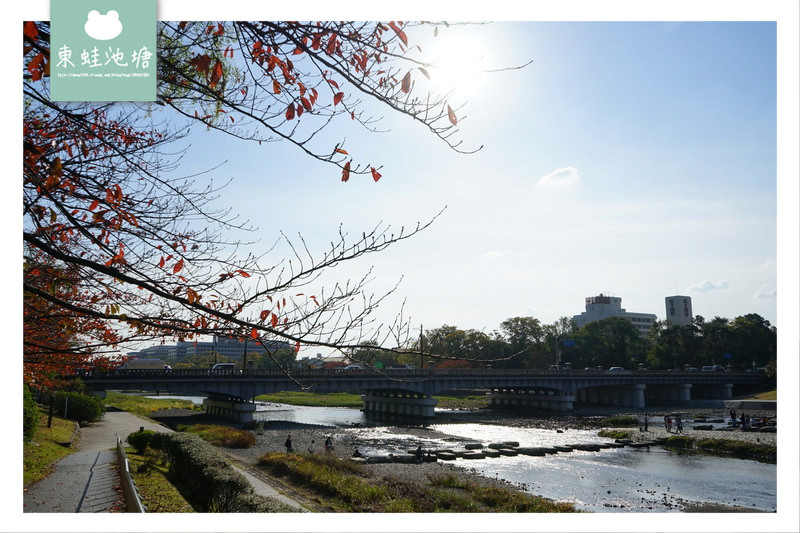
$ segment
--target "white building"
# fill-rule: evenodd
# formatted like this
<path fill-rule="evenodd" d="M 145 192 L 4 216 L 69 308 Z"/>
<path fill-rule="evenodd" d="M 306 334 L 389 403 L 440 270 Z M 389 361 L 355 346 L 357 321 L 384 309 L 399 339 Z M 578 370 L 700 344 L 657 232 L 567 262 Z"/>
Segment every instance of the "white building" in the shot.
<path fill-rule="evenodd" d="M 676 295 L 665 298 L 666 315 L 666 320 L 672 324 L 682 326 L 691 325 L 693 316 L 691 298 L 692 297 Z"/>
<path fill-rule="evenodd" d="M 657 319 L 656 314 L 646 313 L 637 313 L 627 312 L 621 305 L 621 298 L 617 297 L 606 296 L 601 293 L 600 295 L 585 298 L 585 311 L 579 315 L 573 316 L 573 321 L 579 329 L 588 323 L 612 317 L 619 317 L 628 319 L 634 325 L 641 335 L 647 334 L 650 330 L 653 324 Z"/>

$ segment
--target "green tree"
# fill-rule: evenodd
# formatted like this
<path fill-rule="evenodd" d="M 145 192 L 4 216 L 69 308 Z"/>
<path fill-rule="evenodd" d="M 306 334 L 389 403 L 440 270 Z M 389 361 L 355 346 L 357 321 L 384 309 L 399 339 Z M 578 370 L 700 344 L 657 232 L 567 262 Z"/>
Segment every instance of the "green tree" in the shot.
<path fill-rule="evenodd" d="M 589 323 L 574 333 L 576 343 L 574 364 L 577 368 L 601 366 L 605 367 L 618 366 L 629 368 L 640 363 L 644 363 L 647 345 L 645 340 L 629 320 L 621 317 L 611 317 Z"/>
<path fill-rule="evenodd" d="M 737 369 L 743 369 L 766 366 L 769 362 L 777 359 L 777 329 L 767 320 L 755 313 L 745 315 L 735 318 L 731 324 L 731 332 L 735 343 L 731 353 L 730 363 Z"/>
<path fill-rule="evenodd" d="M 514 361 L 519 361 L 520 367 L 529 368 L 541 368 L 547 364 L 547 352 L 544 348 L 545 338 L 545 329 L 539 320 L 533 317 L 514 317 L 505 320 L 500 324 L 500 328 Z"/>

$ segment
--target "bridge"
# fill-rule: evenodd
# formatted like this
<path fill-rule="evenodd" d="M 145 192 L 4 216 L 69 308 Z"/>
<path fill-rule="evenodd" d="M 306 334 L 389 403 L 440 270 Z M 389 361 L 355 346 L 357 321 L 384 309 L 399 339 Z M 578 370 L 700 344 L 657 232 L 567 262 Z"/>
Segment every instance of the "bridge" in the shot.
<path fill-rule="evenodd" d="M 279 391 L 306 390 L 323 393 L 362 391 L 363 410 L 367 413 L 429 418 L 434 416 L 435 394 L 454 389 L 487 389 L 491 408 L 527 408 L 569 412 L 576 404 L 601 404 L 639 409 L 644 408 L 648 400 L 655 402 L 688 402 L 695 399 L 729 399 L 735 394 L 747 392 L 767 380 L 763 373 L 722 371 L 714 372 L 643 371 L 474 369 L 362 370 L 293 370 L 290 377 L 278 370 L 201 370 L 119 370 L 106 372 L 94 371 L 81 376 L 89 390 L 134 390 L 176 394 L 202 394 L 208 397 L 203 401 L 208 413 L 244 422 L 252 420 L 255 396 Z"/>

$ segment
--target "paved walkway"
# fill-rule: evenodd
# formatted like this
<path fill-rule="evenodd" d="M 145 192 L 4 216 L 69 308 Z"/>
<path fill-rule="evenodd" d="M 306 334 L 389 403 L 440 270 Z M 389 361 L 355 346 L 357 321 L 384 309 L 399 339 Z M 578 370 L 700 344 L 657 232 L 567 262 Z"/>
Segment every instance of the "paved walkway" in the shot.
<path fill-rule="evenodd" d="M 166 431 L 163 426 L 142 419 L 126 412 L 111 411 L 106 413 L 101 421 L 81 429 L 75 447 L 78 451 L 62 459 L 55 464 L 54 471 L 45 479 L 28 487 L 23 496 L 24 512 L 64 512 L 68 513 L 83 512 L 104 512 L 125 511 L 124 498 L 120 488 L 115 448 L 117 434 L 124 440 L 128 435 L 141 427 L 159 431 Z"/>
<path fill-rule="evenodd" d="M 148 421 L 124 411 L 108 411 L 99 422 L 81 429 L 78 440 L 74 445 L 78 451 L 58 461 L 52 473 L 45 479 L 28 487 L 23 496 L 24 512 L 39 513 L 112 512 L 125 510 L 124 498 L 120 488 L 115 447 L 117 434 L 124 441 L 128 435 L 141 429 L 166 432 L 172 430 L 154 422 Z M 306 512 L 301 505 L 280 493 L 267 483 L 242 469 L 234 466 L 251 484 L 258 494 L 276 499 Z"/>

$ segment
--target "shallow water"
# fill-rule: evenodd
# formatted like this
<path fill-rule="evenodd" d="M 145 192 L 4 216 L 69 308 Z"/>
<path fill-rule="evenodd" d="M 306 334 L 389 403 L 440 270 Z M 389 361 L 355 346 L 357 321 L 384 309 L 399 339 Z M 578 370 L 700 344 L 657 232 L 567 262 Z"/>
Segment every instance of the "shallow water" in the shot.
<path fill-rule="evenodd" d="M 600 512 L 653 512 L 680 511 L 682 502 L 704 502 L 739 506 L 766 511 L 776 511 L 776 466 L 747 460 L 730 459 L 675 452 L 655 446 L 651 448 L 623 448 L 607 449 L 596 452 L 572 451 L 537 457 L 525 456 L 489 458 L 478 460 L 455 460 L 452 464 L 488 477 L 502 479 L 516 484 L 528 492 L 564 502 L 574 503 L 577 509 Z M 485 424 L 443 424 L 431 426 L 419 436 L 403 434 L 402 428 L 377 427 L 352 430 L 364 444 L 360 449 L 366 453 L 402 453 L 420 444 L 425 448 L 444 448 L 463 449 L 464 442 L 480 442 L 485 446 L 492 442 L 517 441 L 523 446 L 550 446 L 610 441 L 597 435 L 597 430 L 569 430 L 559 433 L 554 430 L 515 428 Z"/>
<path fill-rule="evenodd" d="M 651 448 L 627 448 L 605 449 L 598 452 L 571 451 L 537 457 L 523 456 L 451 461 L 453 465 L 488 477 L 506 480 L 533 494 L 544 496 L 558 501 L 574 503 L 577 509 L 599 512 L 678 512 L 684 502 L 703 502 L 739 506 L 770 512 L 775 511 L 777 496 L 776 466 L 747 460 L 729 459 L 671 451 L 656 446 Z M 427 449 L 445 448 L 462 449 L 465 442 L 480 442 L 485 446 L 493 442 L 516 441 L 522 446 L 545 446 L 609 442 L 607 438 L 597 437 L 597 430 L 552 430 L 472 423 L 434 423 L 428 426 L 403 427 L 376 425 L 359 410 L 350 408 L 310 407 L 270 403 L 257 405 L 255 420 L 283 421 L 343 428 L 357 441 L 359 450 L 366 455 L 374 454 L 403 453 L 420 445 Z M 683 424 L 690 435 L 692 422 L 688 420 Z M 653 428 L 659 424 L 659 419 L 651 418 L 649 422 Z M 459 413 L 442 410 L 454 419 Z"/>

